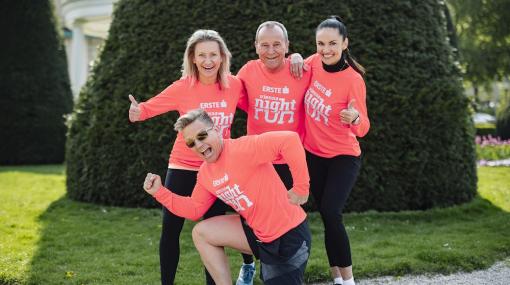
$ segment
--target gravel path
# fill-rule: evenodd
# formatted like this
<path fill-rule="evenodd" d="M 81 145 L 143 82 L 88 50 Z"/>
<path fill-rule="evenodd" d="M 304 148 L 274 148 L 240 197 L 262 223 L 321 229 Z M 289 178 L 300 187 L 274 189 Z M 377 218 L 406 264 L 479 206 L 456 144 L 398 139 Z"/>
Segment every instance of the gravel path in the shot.
<path fill-rule="evenodd" d="M 475 284 L 506 285 L 510 285 L 510 258 L 505 261 L 498 262 L 488 269 L 469 272 L 461 272 L 449 275 L 443 275 L 439 274 L 431 275 L 411 275 L 400 277 L 395 277 L 389 276 L 367 279 L 360 279 L 356 280 L 356 285 L 381 284 L 401 285 L 436 284 Z M 332 283 L 316 283 L 310 285 L 329 285 Z"/>

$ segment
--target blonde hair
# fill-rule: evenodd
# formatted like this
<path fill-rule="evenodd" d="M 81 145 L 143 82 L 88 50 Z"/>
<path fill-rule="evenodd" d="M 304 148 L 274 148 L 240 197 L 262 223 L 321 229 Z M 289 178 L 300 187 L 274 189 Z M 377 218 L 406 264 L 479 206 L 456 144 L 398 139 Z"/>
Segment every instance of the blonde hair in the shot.
<path fill-rule="evenodd" d="M 230 73 L 230 64 L 231 54 L 219 33 L 213 30 L 207 30 L 201 29 L 194 32 L 188 40 L 183 59 L 182 70 L 182 77 L 191 77 L 194 84 L 199 78 L 199 73 L 197 68 L 193 61 L 195 53 L 195 48 L 198 43 L 209 41 L 213 41 L 218 43 L 222 60 L 218 73 L 217 80 L 220 84 L 221 88 L 228 88 L 228 81 L 227 77 Z"/>

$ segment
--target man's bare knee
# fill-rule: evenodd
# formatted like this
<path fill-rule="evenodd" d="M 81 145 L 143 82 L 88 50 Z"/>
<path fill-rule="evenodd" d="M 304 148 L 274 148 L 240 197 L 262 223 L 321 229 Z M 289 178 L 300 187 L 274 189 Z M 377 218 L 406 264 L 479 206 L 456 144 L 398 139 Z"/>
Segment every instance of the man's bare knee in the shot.
<path fill-rule="evenodd" d="M 195 244 L 196 243 L 202 241 L 205 239 L 205 228 L 201 221 L 193 227 L 192 232 L 192 238 Z"/>

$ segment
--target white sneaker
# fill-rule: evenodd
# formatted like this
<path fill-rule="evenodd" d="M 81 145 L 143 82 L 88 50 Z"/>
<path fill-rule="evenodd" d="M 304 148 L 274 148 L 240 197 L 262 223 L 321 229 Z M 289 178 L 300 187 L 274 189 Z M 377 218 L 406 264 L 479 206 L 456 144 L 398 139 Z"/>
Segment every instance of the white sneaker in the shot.
<path fill-rule="evenodd" d="M 236 285 L 253 285 L 253 280 L 256 273 L 255 263 L 251 263 L 253 264 L 243 264 L 240 269 L 239 276 L 236 282 Z"/>

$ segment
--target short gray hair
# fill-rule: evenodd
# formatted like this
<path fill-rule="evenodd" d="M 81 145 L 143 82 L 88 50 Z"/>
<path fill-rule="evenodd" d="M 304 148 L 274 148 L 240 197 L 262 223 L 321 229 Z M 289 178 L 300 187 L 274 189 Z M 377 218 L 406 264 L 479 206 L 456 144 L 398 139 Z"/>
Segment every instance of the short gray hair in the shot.
<path fill-rule="evenodd" d="M 265 27 L 270 28 L 279 27 L 283 32 L 285 40 L 286 42 L 290 41 L 288 39 L 288 35 L 287 31 L 285 27 L 282 23 L 275 21 L 266 21 L 259 25 L 259 26 L 256 32 L 255 38 L 255 42 L 259 41 L 258 40 L 258 35 L 261 29 Z"/>
<path fill-rule="evenodd" d="M 215 126 L 212 120 L 208 114 L 202 109 L 194 109 L 179 117 L 175 124 L 174 125 L 174 130 L 179 132 L 192 123 L 197 120 L 199 120 L 205 123 L 211 127 Z"/>

